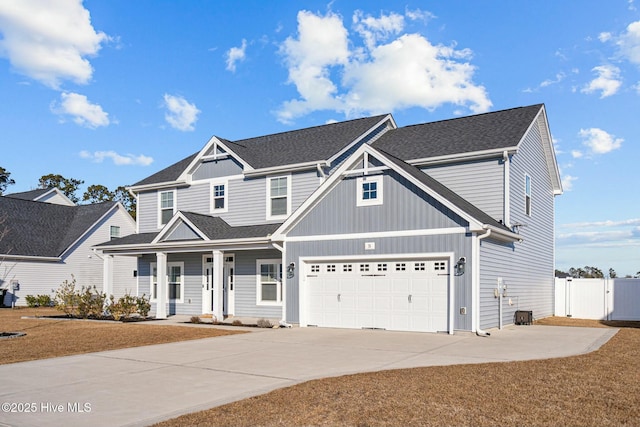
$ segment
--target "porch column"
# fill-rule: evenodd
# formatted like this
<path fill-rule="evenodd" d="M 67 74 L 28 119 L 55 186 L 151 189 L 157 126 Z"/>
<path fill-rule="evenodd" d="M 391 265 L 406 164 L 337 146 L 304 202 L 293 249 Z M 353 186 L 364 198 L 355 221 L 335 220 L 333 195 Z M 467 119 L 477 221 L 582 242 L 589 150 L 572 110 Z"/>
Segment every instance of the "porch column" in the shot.
<path fill-rule="evenodd" d="M 113 269 L 114 259 L 113 255 L 103 255 L 103 292 L 108 297 L 113 294 Z"/>
<path fill-rule="evenodd" d="M 213 294 L 213 314 L 218 321 L 222 321 L 224 317 L 223 310 L 223 305 L 224 291 L 223 287 L 224 279 L 224 254 L 220 251 L 213 251 L 213 270 L 212 274 Z"/>
<path fill-rule="evenodd" d="M 157 293 L 156 314 L 156 318 L 161 319 L 166 319 L 167 317 L 168 282 L 167 281 L 167 253 L 158 252 L 156 253 L 157 261 Z"/>

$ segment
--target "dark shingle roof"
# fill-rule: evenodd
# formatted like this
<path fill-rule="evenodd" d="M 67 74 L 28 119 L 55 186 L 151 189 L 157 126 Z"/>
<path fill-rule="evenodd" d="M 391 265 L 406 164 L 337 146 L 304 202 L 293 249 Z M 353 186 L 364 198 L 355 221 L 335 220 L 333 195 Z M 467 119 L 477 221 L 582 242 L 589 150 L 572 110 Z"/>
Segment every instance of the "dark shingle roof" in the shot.
<path fill-rule="evenodd" d="M 191 155 L 168 167 L 138 182 L 132 185 L 136 186 L 176 181 L 175 180 L 179 177 L 198 154 L 199 152 Z"/>
<path fill-rule="evenodd" d="M 16 199 L 29 200 L 33 201 L 34 200 L 48 192 L 52 189 L 36 189 L 33 190 L 22 192 L 8 194 L 4 195 L 5 197 L 16 198 Z"/>
<path fill-rule="evenodd" d="M 96 247 L 105 247 L 119 245 L 129 245 L 148 244 L 152 242 L 158 234 L 158 232 L 149 232 L 145 233 L 133 234 L 119 238 L 115 239 L 96 245 Z"/>
<path fill-rule="evenodd" d="M 408 164 L 394 156 L 381 150 L 378 150 L 396 165 L 426 186 L 441 196 L 472 217 L 483 224 L 487 224 L 507 231 L 511 231 L 505 226 L 483 211 L 423 171 L 416 167 Z"/>
<path fill-rule="evenodd" d="M 0 218 L 4 218 L 4 222 L 0 227 L 6 227 L 7 233 L 0 241 L 0 253 L 12 255 L 50 257 L 58 257 L 117 203 L 109 202 L 89 205 L 69 206 L 37 202 L 8 197 L 0 197 Z"/>
<path fill-rule="evenodd" d="M 187 219 L 210 239 L 215 240 L 240 239 L 249 238 L 265 237 L 273 233 L 282 224 L 265 224 L 245 226 L 231 226 L 221 218 L 189 212 L 182 212 Z"/>
<path fill-rule="evenodd" d="M 387 115 L 382 115 L 371 117 L 363 118 L 258 137 L 235 141 L 217 138 L 231 150 L 252 167 L 257 169 L 317 161 L 327 160 L 363 134 Z M 190 156 L 134 184 L 136 186 L 174 181 L 180 176 L 199 153 L 195 153 Z"/>
<path fill-rule="evenodd" d="M 512 147 L 517 145 L 542 107 L 542 103 L 526 107 L 522 107 L 465 117 L 404 127 L 388 131 L 371 145 L 404 160 L 428 158 Z"/>

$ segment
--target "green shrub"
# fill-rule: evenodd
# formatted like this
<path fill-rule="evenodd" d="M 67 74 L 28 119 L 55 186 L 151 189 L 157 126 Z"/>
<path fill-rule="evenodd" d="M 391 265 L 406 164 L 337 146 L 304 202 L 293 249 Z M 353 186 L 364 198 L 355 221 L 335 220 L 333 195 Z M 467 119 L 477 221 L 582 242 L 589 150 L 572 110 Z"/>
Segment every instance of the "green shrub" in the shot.
<path fill-rule="evenodd" d="M 50 295 L 44 294 L 37 296 L 37 304 L 41 307 L 50 307 L 54 305 Z"/>
<path fill-rule="evenodd" d="M 151 305 L 149 301 L 149 297 L 148 299 L 144 293 L 141 297 L 136 297 L 136 301 L 137 311 L 140 316 L 144 318 L 148 317 L 149 313 L 151 309 Z"/>
<path fill-rule="evenodd" d="M 126 294 L 120 298 L 116 302 L 113 295 L 109 296 L 110 303 L 107 307 L 107 311 L 111 313 L 115 320 L 125 320 L 130 318 L 137 310 L 136 297 Z"/>
<path fill-rule="evenodd" d="M 65 280 L 60 287 L 56 290 L 55 295 L 56 308 L 64 313 L 68 316 L 78 316 L 78 307 L 80 300 L 80 296 L 76 290 L 76 281 L 74 276 L 72 274 L 72 281 Z"/>
<path fill-rule="evenodd" d="M 39 306 L 38 302 L 38 298 L 32 295 L 27 295 L 25 298 L 25 300 L 27 304 L 28 307 L 33 308 L 37 307 Z"/>
<path fill-rule="evenodd" d="M 78 314 L 81 318 L 85 318 L 91 317 L 98 318 L 102 316 L 104 309 L 105 302 L 107 298 L 105 294 L 98 291 L 95 285 L 91 287 L 82 287 L 78 295 L 78 306 L 77 310 Z"/>

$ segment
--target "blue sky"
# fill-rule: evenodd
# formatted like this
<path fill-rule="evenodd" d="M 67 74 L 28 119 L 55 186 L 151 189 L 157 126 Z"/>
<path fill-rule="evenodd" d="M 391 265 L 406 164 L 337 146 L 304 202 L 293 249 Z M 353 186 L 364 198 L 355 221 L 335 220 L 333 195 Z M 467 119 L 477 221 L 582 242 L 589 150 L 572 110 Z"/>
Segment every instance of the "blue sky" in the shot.
<path fill-rule="evenodd" d="M 0 163 L 16 182 L 8 191 L 24 191 L 37 187 L 39 177 L 51 173 L 109 187 L 131 184 L 200 149 L 213 134 L 232 140 L 284 131 L 378 113 L 392 113 L 400 126 L 545 102 L 565 190 L 556 200 L 557 268 L 591 266 L 607 271 L 613 267 L 621 275 L 640 272 L 640 193 L 636 186 L 640 154 L 640 5 L 637 0 L 525 1 L 349 1 L 317 2 L 263 1 L 57 0 L 3 0 L 0 4 Z"/>

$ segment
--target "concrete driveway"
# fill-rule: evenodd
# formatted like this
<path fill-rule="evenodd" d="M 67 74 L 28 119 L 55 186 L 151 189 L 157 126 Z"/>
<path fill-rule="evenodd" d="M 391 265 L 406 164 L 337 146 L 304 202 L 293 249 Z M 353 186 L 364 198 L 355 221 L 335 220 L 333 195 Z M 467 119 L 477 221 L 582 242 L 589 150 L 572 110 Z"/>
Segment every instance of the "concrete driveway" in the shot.
<path fill-rule="evenodd" d="M 458 333 L 454 335 L 314 328 L 262 329 L 246 334 L 88 354 L 0 366 L 0 425 L 21 426 L 145 426 L 155 422 L 249 397 L 312 379 L 361 372 L 426 366 L 494 362 L 561 357 L 585 353 L 597 349 L 616 333 L 617 329 L 551 327 L 535 326 L 510 326 L 485 338 L 468 333 Z"/>

